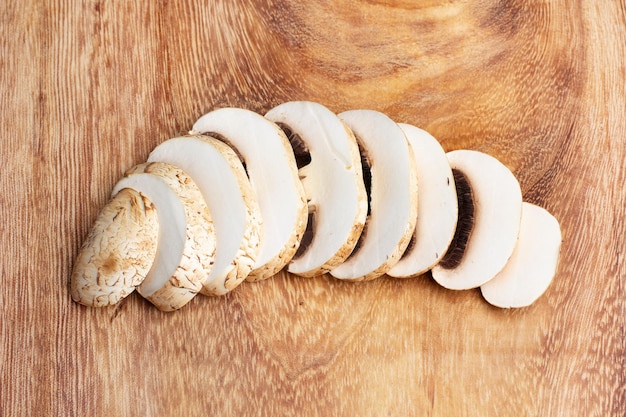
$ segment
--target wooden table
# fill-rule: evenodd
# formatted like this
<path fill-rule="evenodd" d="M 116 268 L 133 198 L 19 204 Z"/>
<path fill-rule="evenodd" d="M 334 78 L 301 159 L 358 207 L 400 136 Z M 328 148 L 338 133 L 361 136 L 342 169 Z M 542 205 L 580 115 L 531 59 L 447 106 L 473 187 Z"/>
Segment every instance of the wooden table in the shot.
<path fill-rule="evenodd" d="M 0 416 L 193 416 L 197 415 L 244 416 L 622 416 L 626 413 L 624 247 L 626 116 L 626 3 L 622 0 L 589 1 L 543 0 L 395 0 L 381 1 L 211 0 L 194 2 L 6 0 L 0 3 L 0 150 L 4 170 L 0 184 L 0 278 Z M 413 123 L 433 133 L 447 150 L 466 148 L 488 152 L 508 165 L 520 180 L 525 200 L 547 207 L 560 221 L 564 238 L 557 276 L 546 294 L 529 308 L 506 311 L 488 306 L 478 290 L 452 291 L 436 286 L 428 275 L 408 280 L 385 278 L 362 284 L 342 283 L 327 277 L 304 279 L 281 274 L 262 283 L 246 283 L 222 298 L 197 297 L 179 313 L 161 313 L 135 293 L 115 308 L 90 309 L 71 302 L 68 287 L 69 273 L 80 244 L 123 171 L 145 160 L 150 150 L 163 141 L 187 131 L 199 115 L 222 106 L 238 106 L 261 112 L 288 100 L 317 100 L 337 112 L 361 107 L 383 111 L 397 121 Z"/>

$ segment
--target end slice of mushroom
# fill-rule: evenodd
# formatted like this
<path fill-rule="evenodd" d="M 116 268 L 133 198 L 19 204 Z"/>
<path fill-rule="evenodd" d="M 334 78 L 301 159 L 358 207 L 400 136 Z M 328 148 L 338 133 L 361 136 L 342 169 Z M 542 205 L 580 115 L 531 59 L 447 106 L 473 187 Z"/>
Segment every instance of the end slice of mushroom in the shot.
<path fill-rule="evenodd" d="M 159 228 L 157 213 L 152 202 L 134 190 L 124 189 L 114 196 L 100 212 L 80 250 L 73 267 L 70 283 L 70 294 L 75 301 L 91 307 L 102 307 L 116 304 L 132 292 L 145 278 L 153 262 L 157 249 L 157 239 Z"/>
<path fill-rule="evenodd" d="M 252 281 L 268 278 L 280 271 L 294 256 L 304 233 L 308 217 L 308 213 L 304 189 L 298 177 L 297 167 L 293 151 L 286 136 L 278 126 L 263 116 L 248 110 L 236 108 L 222 108 L 203 115 L 194 125 L 191 134 L 203 133 L 222 140 L 233 148 L 241 157 L 245 165 L 260 208 L 263 221 L 263 233 L 260 246 L 260 251 L 254 270 L 248 275 L 247 280 Z"/>
<path fill-rule="evenodd" d="M 414 157 L 410 146 L 401 128 L 392 120 L 382 113 L 370 110 L 351 110 L 338 115 L 355 134 L 362 156 L 364 171 L 368 171 L 370 181 L 366 181 L 366 187 L 371 183 L 370 189 L 369 212 L 365 226 L 355 249 L 345 262 L 330 272 L 334 277 L 346 280 L 367 280 L 376 278 L 386 273 L 399 260 L 409 243 L 415 227 L 417 215 L 417 177 Z"/>
<path fill-rule="evenodd" d="M 518 238 L 521 218 L 522 196 L 519 184 L 512 172 L 503 164 L 495 158 L 482 152 L 470 150 L 459 150 L 446 153 L 455 177 L 459 207 L 459 218 L 454 240 L 442 261 L 432 269 L 433 279 L 445 288 L 459 290 L 475 288 L 492 279 L 504 266 L 510 258 Z"/>
<path fill-rule="evenodd" d="M 458 212 L 457 195 L 452 171 L 444 150 L 438 141 L 427 132 L 417 127 L 407 124 L 399 123 L 407 138 L 412 148 L 416 163 L 418 188 L 418 213 L 416 227 L 410 244 L 400 261 L 388 272 L 388 276 L 404 278 L 417 276 L 429 270 L 443 258 L 454 236 L 457 224 Z"/>
<path fill-rule="evenodd" d="M 157 146 L 148 157 L 149 162 L 161 161 L 177 166 L 187 173 L 199 188 L 212 216 L 217 242 L 214 265 L 201 291 L 204 295 L 223 295 L 235 288 L 247 277 L 254 267 L 259 250 L 260 238 L 262 231 L 262 222 L 259 208 L 247 175 L 238 157 L 232 149 L 219 140 L 205 136 L 187 136 L 170 139 Z"/>
<path fill-rule="evenodd" d="M 547 210 L 532 204 L 524 202 L 522 208 L 521 226 L 517 244 L 510 259 L 502 270 L 491 280 L 481 286 L 481 292 L 486 301 L 495 306 L 505 308 L 516 308 L 529 306 L 534 302 L 545 292 L 552 281 L 557 268 L 562 237 L 558 221 Z"/>
<path fill-rule="evenodd" d="M 162 311 L 172 311 L 183 307 L 201 290 L 203 283 L 210 274 L 214 258 L 216 243 L 212 220 L 208 209 L 199 190 L 188 175 L 178 167 L 164 163 L 156 162 L 140 164 L 130 169 L 114 188 L 114 194 L 126 188 L 130 188 L 146 196 L 156 207 L 159 223 L 159 228 L 157 250 L 154 262 L 142 283 L 137 288 L 139 293 Z"/>
<path fill-rule="evenodd" d="M 305 236 L 296 254 L 288 266 L 288 271 L 297 275 L 309 277 L 324 274 L 340 264 L 347 258 L 354 248 L 362 231 L 367 213 L 367 196 L 362 176 L 362 170 L 359 150 L 355 137 L 336 114 L 318 103 L 300 101 L 284 103 L 270 110 L 265 116 L 280 126 L 285 132 L 294 150 L 301 180 L 308 200 L 309 219 Z"/>

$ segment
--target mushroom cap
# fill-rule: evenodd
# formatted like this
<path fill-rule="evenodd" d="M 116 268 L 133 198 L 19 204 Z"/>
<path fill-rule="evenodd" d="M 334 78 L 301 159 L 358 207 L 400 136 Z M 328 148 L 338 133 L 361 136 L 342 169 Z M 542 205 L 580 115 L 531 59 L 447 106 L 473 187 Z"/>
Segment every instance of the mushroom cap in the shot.
<path fill-rule="evenodd" d="M 137 288 L 139 293 L 162 311 L 172 311 L 183 307 L 200 291 L 211 270 L 215 254 L 216 242 L 212 219 L 201 193 L 190 177 L 179 168 L 165 163 L 155 162 L 140 164 L 130 169 L 114 188 L 114 194 L 125 188 L 131 188 L 139 192 L 152 201 L 156 208 L 159 221 L 159 230 L 156 257 L 145 279 Z"/>
<path fill-rule="evenodd" d="M 362 176 L 362 169 L 358 145 L 352 131 L 346 127 L 339 117 L 321 104 L 311 102 L 299 101 L 284 103 L 270 110 L 265 116 L 286 130 L 291 132 L 295 140 L 301 140 L 310 156 L 310 163 L 300 168 L 298 172 L 308 199 L 309 211 L 309 219 L 307 233 L 311 233 L 312 238 L 306 247 L 302 246 L 288 266 L 288 271 L 301 276 L 314 276 L 326 273 L 343 262 L 354 249 L 364 225 L 367 212 L 367 196 Z"/>
<path fill-rule="evenodd" d="M 116 304 L 132 292 L 143 281 L 149 270 L 156 255 L 159 226 L 156 209 L 152 202 L 134 190 L 123 189 L 103 207 L 82 246 L 74 264 L 70 281 L 70 290 L 72 298 L 77 302 L 91 307 L 102 307 Z"/>
<path fill-rule="evenodd" d="M 486 301 L 495 306 L 505 308 L 516 308 L 528 306 L 538 299 L 546 290 L 552 281 L 557 269 L 562 238 L 559 223 L 547 210 L 532 204 L 524 202 L 522 206 L 521 224 L 518 241 L 511 257 L 503 269 L 491 280 L 481 286 L 481 292 Z"/>
<path fill-rule="evenodd" d="M 438 141 L 427 132 L 417 127 L 407 124 L 399 123 L 411 146 L 415 159 L 417 171 L 418 193 L 418 213 L 416 226 L 412 241 L 400 260 L 387 274 L 394 277 L 412 277 L 422 274 L 438 263 L 445 254 L 454 236 L 458 217 L 458 210 L 457 197 L 453 174 L 444 150 Z"/>
<path fill-rule="evenodd" d="M 254 270 L 248 275 L 247 280 L 253 281 L 271 277 L 283 268 L 292 258 L 296 252 L 306 227 L 308 214 L 305 192 L 299 179 L 294 154 L 287 138 L 281 129 L 275 124 L 261 115 L 248 110 L 236 108 L 222 108 L 203 115 L 194 125 L 191 133 L 204 133 L 222 139 L 241 156 L 245 165 L 258 201 L 263 221 L 263 233 L 260 245 L 260 250 Z"/>
<path fill-rule="evenodd" d="M 347 280 L 369 280 L 383 275 L 399 260 L 409 243 L 415 227 L 417 215 L 417 176 L 413 152 L 401 128 L 392 120 L 382 113 L 371 110 L 351 110 L 338 115 L 354 133 L 362 153 L 368 161 L 371 174 L 371 188 L 369 204 L 370 212 L 356 248 L 346 261 L 331 271 L 334 277 Z"/>
<path fill-rule="evenodd" d="M 211 214 L 216 235 L 217 243 L 213 267 L 200 292 L 207 295 L 223 295 L 235 288 L 246 278 L 253 269 L 259 250 L 262 222 L 259 208 L 250 183 L 240 160 L 232 149 L 219 140 L 205 136 L 187 136 L 169 139 L 156 147 L 148 157 L 149 162 L 165 162 L 180 168 L 191 177 L 198 187 Z"/>
<path fill-rule="evenodd" d="M 466 177 L 472 192 L 474 208 L 473 227 L 460 261 L 454 268 L 447 268 L 439 264 L 432 268 L 432 277 L 445 288 L 458 290 L 476 288 L 493 278 L 504 266 L 511 256 L 519 235 L 522 201 L 521 189 L 517 180 L 511 171 L 503 164 L 495 158 L 482 152 L 470 150 L 458 150 L 447 153 L 451 168 L 460 172 Z M 459 225 L 464 223 L 461 218 L 465 214 L 459 211 Z"/>

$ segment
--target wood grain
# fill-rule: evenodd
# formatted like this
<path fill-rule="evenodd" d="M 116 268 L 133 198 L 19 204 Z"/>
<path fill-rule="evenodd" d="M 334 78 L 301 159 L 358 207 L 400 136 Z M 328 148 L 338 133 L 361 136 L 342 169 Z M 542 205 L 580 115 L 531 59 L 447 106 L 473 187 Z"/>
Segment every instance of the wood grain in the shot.
<path fill-rule="evenodd" d="M 624 249 L 625 224 L 626 94 L 626 1 L 542 0 L 409 0 L 329 1 L 262 0 L 186 2 L 7 0 L 0 2 L 0 148 L 4 169 L 0 185 L 0 277 L 0 416 L 85 415 L 420 416 L 623 416 L 626 412 Z M 469 148 L 489 152 L 510 167 L 520 179 L 525 200 L 544 205 L 560 220 L 564 237 L 560 267 L 550 290 L 530 308 L 507 311 L 489 307 L 476 291 L 451 292 L 434 285 L 428 275 L 410 280 L 383 279 L 354 285 L 327 278 L 299 279 L 282 273 L 265 282 L 244 285 L 222 298 L 196 297 L 190 305 L 175 314 L 162 314 L 135 294 L 115 308 L 91 309 L 74 304 L 69 297 L 68 276 L 79 246 L 114 185 L 128 167 L 143 161 L 156 144 L 188 130 L 199 115 L 220 106 L 238 106 L 262 112 L 285 100 L 317 100 L 335 111 L 362 108 L 380 109 L 399 122 L 409 122 L 429 130 L 448 149 Z"/>

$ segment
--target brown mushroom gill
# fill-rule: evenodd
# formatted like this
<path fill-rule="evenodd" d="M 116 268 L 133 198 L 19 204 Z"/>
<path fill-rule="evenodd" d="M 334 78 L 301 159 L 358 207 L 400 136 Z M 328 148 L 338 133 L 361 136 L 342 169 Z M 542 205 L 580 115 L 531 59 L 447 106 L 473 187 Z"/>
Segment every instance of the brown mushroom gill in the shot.
<path fill-rule="evenodd" d="M 306 144 L 300 136 L 296 133 L 293 130 L 290 126 L 285 123 L 281 122 L 275 122 L 283 131 L 287 137 L 291 146 L 293 150 L 296 161 L 297 168 L 300 169 L 310 164 L 312 160 L 310 152 Z"/>
<path fill-rule="evenodd" d="M 438 265 L 446 269 L 452 269 L 458 266 L 462 261 L 474 224 L 474 210 L 475 212 L 473 193 L 467 177 L 458 169 L 452 169 L 454 179 L 457 192 L 458 210 L 458 220 L 454 236 L 448 250 Z"/>
<path fill-rule="evenodd" d="M 216 132 L 207 132 L 202 135 L 216 139 L 225 144 L 236 154 L 240 161 L 249 179 L 249 177 L 245 159 L 236 146 L 234 146 L 228 138 L 221 134 Z"/>
<path fill-rule="evenodd" d="M 301 181 L 305 175 L 301 169 L 309 165 L 312 160 L 310 152 L 306 144 L 298 134 L 294 132 L 290 126 L 282 122 L 274 122 L 286 135 L 293 150 L 297 168 L 299 171 L 299 177 Z M 304 254 L 311 244 L 313 238 L 315 226 L 315 207 L 310 206 L 310 199 L 307 198 L 308 208 L 308 218 L 306 228 L 301 239 L 299 247 L 293 257 L 293 259 L 298 259 Z"/>

